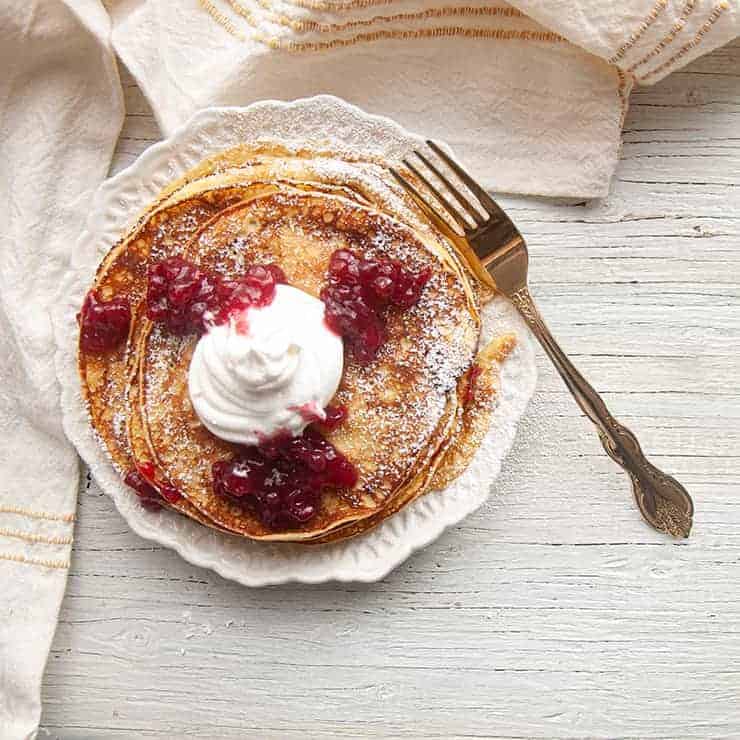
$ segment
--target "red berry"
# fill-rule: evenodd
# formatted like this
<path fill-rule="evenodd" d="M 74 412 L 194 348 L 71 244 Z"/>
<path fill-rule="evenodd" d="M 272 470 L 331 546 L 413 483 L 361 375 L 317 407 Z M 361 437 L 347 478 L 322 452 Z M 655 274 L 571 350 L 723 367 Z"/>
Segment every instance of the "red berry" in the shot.
<path fill-rule="evenodd" d="M 274 295 L 276 282 L 274 274 L 268 267 L 261 265 L 253 265 L 248 268 L 246 275 L 246 281 L 255 287 L 259 288 L 261 292 L 261 298 L 265 303 L 269 303 Z"/>
<path fill-rule="evenodd" d="M 309 521 L 316 514 L 317 508 L 317 502 L 313 492 L 298 489 L 287 495 L 285 502 L 285 507 L 289 515 L 297 522 L 301 523 Z"/>
<path fill-rule="evenodd" d="M 159 492 L 162 498 L 169 503 L 172 504 L 176 503 L 181 500 L 182 496 L 178 490 L 173 486 L 169 484 L 163 484 L 159 486 Z"/>
<path fill-rule="evenodd" d="M 333 430 L 342 424 L 346 419 L 348 415 L 348 411 L 346 407 L 341 405 L 328 405 L 325 410 L 326 418 L 319 424 L 328 430 Z"/>
<path fill-rule="evenodd" d="M 331 477 L 331 484 L 338 487 L 342 487 L 351 488 L 355 486 L 358 480 L 358 473 L 356 468 L 347 459 L 342 457 L 332 462 L 330 473 Z"/>
<path fill-rule="evenodd" d="M 265 437 L 259 441 L 259 451 L 268 459 L 272 460 L 276 459 L 280 456 L 282 448 L 294 439 L 288 430 L 281 430 L 269 437 Z"/>
<path fill-rule="evenodd" d="M 154 465 L 151 461 L 145 461 L 138 464 L 137 468 L 139 473 L 147 480 L 152 483 L 156 480 L 156 469 Z"/>
<path fill-rule="evenodd" d="M 147 301 L 147 315 L 152 321 L 164 323 L 169 331 L 178 335 L 205 331 L 209 322 L 222 323 L 228 321 L 233 314 L 250 306 L 267 306 L 274 297 L 276 284 L 285 282 L 285 275 L 277 265 L 251 265 L 243 276 L 234 280 L 227 281 L 203 271 L 180 257 L 171 257 L 150 266 L 148 278 Z"/>
<path fill-rule="evenodd" d="M 87 294 L 81 311 L 78 317 L 80 324 L 80 348 L 86 352 L 99 353 L 113 349 L 122 343 L 128 336 L 131 314 L 129 301 L 125 298 L 119 297 L 106 301 L 101 300 L 96 292 L 92 291 Z"/>
<path fill-rule="evenodd" d="M 286 284 L 287 280 L 286 276 L 284 272 L 280 267 L 273 263 L 265 265 L 266 269 L 271 273 L 275 283 L 278 284 Z"/>
<path fill-rule="evenodd" d="M 246 459 L 238 459 L 231 461 L 222 461 L 214 464 L 213 469 L 214 479 L 221 488 L 216 492 L 235 498 L 240 498 L 257 492 L 264 484 L 266 464 L 261 457 L 253 455 Z"/>
<path fill-rule="evenodd" d="M 477 386 L 478 379 L 483 371 L 481 366 L 476 363 L 471 366 L 468 375 L 468 383 L 465 391 L 464 404 L 468 404 L 474 400 Z"/>
<path fill-rule="evenodd" d="M 419 299 L 422 291 L 431 276 L 431 271 L 428 267 L 416 274 L 406 272 L 402 272 L 400 277 L 393 290 L 392 298 L 394 305 L 404 308 L 408 308 L 414 305 Z"/>
<path fill-rule="evenodd" d="M 218 292 L 219 279 L 204 272 L 180 257 L 175 256 L 151 265 L 148 272 L 147 299 L 147 315 L 152 321 L 164 323 L 168 330 L 177 335 L 203 331 L 206 327 L 207 318 L 217 310 L 219 305 Z"/>
<path fill-rule="evenodd" d="M 334 252 L 330 258 L 328 270 L 328 283 L 322 290 L 320 296 L 325 305 L 325 320 L 330 329 L 343 336 L 358 361 L 365 364 L 373 360 L 385 339 L 384 321 L 382 313 L 389 304 L 406 310 L 417 302 L 426 283 L 431 275 L 431 268 L 426 268 L 418 273 L 409 272 L 398 261 L 381 258 L 373 259 L 362 259 L 349 250 L 342 249 Z"/>
<path fill-rule="evenodd" d="M 249 267 L 244 277 L 230 281 L 222 281 L 217 290 L 220 309 L 216 318 L 216 323 L 226 323 L 232 315 L 251 306 L 263 307 L 270 304 L 274 297 L 277 282 L 284 282 L 285 277 L 280 268 L 274 265 L 254 265 Z"/>
<path fill-rule="evenodd" d="M 252 509 L 266 527 L 273 529 L 292 528 L 311 520 L 319 510 L 322 487 L 351 487 L 357 484 L 358 474 L 353 465 L 332 445 L 317 432 L 307 429 L 301 436 L 295 437 L 282 433 L 261 442 L 259 446 L 246 448 L 233 459 L 218 462 L 213 465 L 213 485 L 215 493 Z"/>
<path fill-rule="evenodd" d="M 180 492 L 173 486 L 169 484 L 157 484 L 155 480 L 156 470 L 154 464 L 148 460 L 139 464 L 137 469 L 130 470 L 124 478 L 124 483 L 133 489 L 141 499 L 143 505 L 150 504 L 147 508 L 154 509 L 161 508 L 161 499 L 173 504 L 182 498 Z"/>
<path fill-rule="evenodd" d="M 156 500 L 160 497 L 157 491 L 138 470 L 133 469 L 128 472 L 124 478 L 124 483 L 135 491 L 138 496 L 142 499 L 152 500 Z"/>
<path fill-rule="evenodd" d="M 330 256 L 329 269 L 329 275 L 330 281 L 342 284 L 349 284 L 358 282 L 360 271 L 360 260 L 355 254 L 348 250 L 341 249 L 336 251 Z"/>

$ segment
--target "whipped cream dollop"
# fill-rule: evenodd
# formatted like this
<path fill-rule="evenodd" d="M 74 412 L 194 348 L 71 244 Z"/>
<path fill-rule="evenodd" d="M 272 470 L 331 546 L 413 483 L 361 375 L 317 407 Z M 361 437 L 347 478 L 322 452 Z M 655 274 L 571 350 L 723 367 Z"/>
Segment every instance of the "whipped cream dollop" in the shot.
<path fill-rule="evenodd" d="M 299 435 L 311 420 L 325 418 L 324 409 L 337 390 L 343 372 L 343 344 L 341 338 L 329 329 L 324 320 L 324 305 L 322 301 L 292 286 L 279 284 L 272 302 L 264 307 L 249 307 L 231 317 L 228 323 L 212 326 L 199 340 L 191 360 L 188 379 L 190 399 L 200 420 L 216 437 L 239 444 L 253 445 L 280 432 L 287 431 L 294 435 Z"/>

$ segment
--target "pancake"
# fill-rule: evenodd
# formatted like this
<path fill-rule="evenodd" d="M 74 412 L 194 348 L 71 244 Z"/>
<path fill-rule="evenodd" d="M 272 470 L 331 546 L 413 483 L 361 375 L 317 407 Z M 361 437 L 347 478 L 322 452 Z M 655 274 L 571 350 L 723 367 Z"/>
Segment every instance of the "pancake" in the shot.
<path fill-rule="evenodd" d="M 362 255 L 396 258 L 415 271 L 427 266 L 434 272 L 418 304 L 408 311 L 389 315 L 387 340 L 375 362 L 363 367 L 349 358 L 335 402 L 348 406 L 349 420 L 327 437 L 360 469 L 360 481 L 355 490 L 324 494 L 325 505 L 315 519 L 298 529 L 279 533 L 266 529 L 251 511 L 214 494 L 211 487 L 211 464 L 234 455 L 234 447 L 214 437 L 200 425 L 187 395 L 187 372 L 196 337 L 178 338 L 154 326 L 142 351 L 142 406 L 147 435 L 157 465 L 190 502 L 216 523 L 247 536 L 262 539 L 307 539 L 342 523 L 372 515 L 402 490 L 417 488 L 442 441 L 450 434 L 457 406 L 456 382 L 471 362 L 479 334 L 478 318 L 470 314 L 466 289 L 459 276 L 436 258 L 407 226 L 341 197 L 286 190 L 231 207 L 211 220 L 200 232 L 184 255 L 200 267 L 229 278 L 242 274 L 246 264 L 276 262 L 285 272 L 289 283 L 315 296 L 320 292 L 331 252 L 344 247 Z"/>
<path fill-rule="evenodd" d="M 158 481 L 174 483 L 185 496 L 169 507 L 207 526 L 258 539 L 305 541 L 339 540 L 366 530 L 433 487 L 446 485 L 466 467 L 491 419 L 484 406 L 474 411 L 461 402 L 467 369 L 475 352 L 479 326 L 478 307 L 492 296 L 468 271 L 449 243 L 426 219 L 378 160 L 340 157 L 330 151 L 290 151 L 273 144 L 239 146 L 205 160 L 179 180 L 165 187 L 128 233 L 103 259 L 92 287 L 105 300 L 119 295 L 129 298 L 133 315 L 127 343 L 102 355 L 78 351 L 78 366 L 92 425 L 122 476 L 142 462 L 156 462 Z M 388 341 L 372 372 L 350 364 L 335 400 L 350 407 L 350 417 L 342 427 L 326 435 L 361 471 L 361 481 L 354 491 L 325 492 L 320 514 L 305 527 L 285 532 L 267 531 L 249 511 L 213 495 L 210 485 L 210 463 L 232 455 L 234 447 L 210 435 L 197 421 L 187 395 L 187 369 L 196 338 L 168 337 L 145 318 L 146 273 L 149 262 L 179 254 L 228 276 L 238 274 L 240 264 L 277 261 L 292 284 L 316 296 L 322 284 L 328 255 L 341 245 L 365 254 L 394 254 L 413 269 L 432 263 L 435 289 L 425 304 L 390 319 Z M 230 255 L 228 249 L 246 211 L 266 222 Z M 175 434 L 181 455 L 173 454 L 168 433 L 180 423 L 189 429 L 184 438 L 197 442 L 191 449 Z M 391 237 L 388 244 L 373 244 L 370 233 Z M 487 370 L 477 379 L 480 387 L 487 388 Z"/>

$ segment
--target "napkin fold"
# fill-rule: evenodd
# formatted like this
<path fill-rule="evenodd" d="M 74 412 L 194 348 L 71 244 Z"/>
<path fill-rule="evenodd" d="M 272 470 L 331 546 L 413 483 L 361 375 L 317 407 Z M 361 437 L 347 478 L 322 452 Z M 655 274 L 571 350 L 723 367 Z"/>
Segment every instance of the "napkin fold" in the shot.
<path fill-rule="evenodd" d="M 620 132 L 633 82 L 650 84 L 740 33 L 740 7 L 730 0 L 513 0 L 511 4 L 466 0 L 177 0 L 132 0 L 78 0 L 5 0 L 0 10 L 0 344 L 0 584 L 0 739 L 34 738 L 40 717 L 40 683 L 68 573 L 78 480 L 78 461 L 61 428 L 49 311 L 85 217 L 92 190 L 105 178 L 124 113 L 113 48 L 121 56 L 146 94 L 165 133 L 171 132 L 202 106 L 247 103 L 263 98 L 289 99 L 321 92 L 337 94 L 375 113 L 385 113 L 407 127 L 450 142 L 486 185 L 500 191 L 585 197 L 605 195 L 618 158 Z"/>
<path fill-rule="evenodd" d="M 620 134 L 633 81 L 652 83 L 706 51 L 740 34 L 740 5 L 729 0 L 511 0 L 511 4 L 490 0 L 183 0 L 172 14 L 168 0 L 110 0 L 114 46 L 144 91 L 164 132 L 169 133 L 204 105 L 240 105 L 265 98 L 286 100 L 322 92 L 338 95 L 372 112 L 388 115 L 411 130 L 448 141 L 486 187 L 499 191 L 584 198 L 605 196 L 619 156 Z"/>
<path fill-rule="evenodd" d="M 69 3 L 56 0 L 16 0 L 0 4 L 0 185 L 0 469 L 0 729 L 0 739 L 33 738 L 40 718 L 40 683 L 55 628 L 69 565 L 78 482 L 78 458 L 62 431 L 53 356 L 54 346 L 49 311 L 86 214 L 92 191 L 106 175 L 123 118 L 123 103 L 115 60 L 109 44 L 109 18 L 97 0 Z"/>

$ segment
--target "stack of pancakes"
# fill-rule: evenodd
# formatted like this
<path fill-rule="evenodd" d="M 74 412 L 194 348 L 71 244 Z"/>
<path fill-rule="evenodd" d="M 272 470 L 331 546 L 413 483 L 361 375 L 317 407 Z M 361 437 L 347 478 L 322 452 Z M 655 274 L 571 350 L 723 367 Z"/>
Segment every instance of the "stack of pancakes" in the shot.
<path fill-rule="evenodd" d="M 452 245 L 425 220 L 399 188 L 382 162 L 349 158 L 330 151 L 288 151 L 275 145 L 245 146 L 212 157 L 163 190 L 131 230 L 103 259 L 92 287 L 104 301 L 121 295 L 130 301 L 132 318 L 127 342 L 114 350 L 99 354 L 78 350 L 78 366 L 92 425 L 121 476 L 146 464 L 155 466 L 158 478 L 179 490 L 181 499 L 164 505 L 204 525 L 254 539 L 314 543 L 337 541 L 363 532 L 428 491 L 444 488 L 464 470 L 489 427 L 498 381 L 498 366 L 515 342 L 509 335 L 480 348 L 480 307 L 492 297 L 457 256 Z M 198 336 L 175 336 L 146 317 L 147 269 L 151 263 L 176 255 L 229 279 L 239 277 L 249 264 L 277 263 L 290 284 L 317 297 L 325 282 L 329 256 L 341 247 L 364 257 L 397 259 L 414 271 L 430 268 L 432 275 L 418 303 L 407 311 L 388 314 L 387 340 L 374 361 L 363 366 L 346 353 L 343 379 L 333 402 L 349 409 L 346 422 L 325 436 L 358 468 L 359 480 L 354 489 L 325 490 L 318 514 L 307 523 L 283 532 L 267 528 L 250 508 L 215 494 L 212 487 L 212 463 L 234 457 L 236 446 L 212 435 L 200 422 L 191 405 L 187 387 L 188 367 Z"/>

